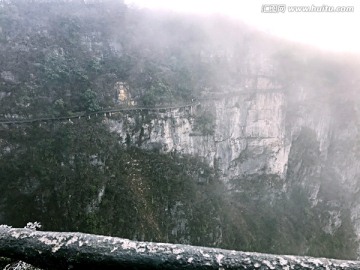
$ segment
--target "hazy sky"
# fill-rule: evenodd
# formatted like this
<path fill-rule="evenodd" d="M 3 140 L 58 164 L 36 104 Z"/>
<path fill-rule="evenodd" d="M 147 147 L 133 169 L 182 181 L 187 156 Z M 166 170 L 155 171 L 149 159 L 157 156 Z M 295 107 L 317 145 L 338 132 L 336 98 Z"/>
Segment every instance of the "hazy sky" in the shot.
<path fill-rule="evenodd" d="M 289 1 L 283 0 L 184 0 L 125 0 L 126 3 L 131 3 L 141 7 L 160 9 L 169 9 L 182 12 L 205 13 L 219 13 L 240 19 L 248 23 L 256 26 L 264 31 L 269 33 L 331 50 L 340 51 L 353 51 L 360 52 L 360 35 L 357 28 L 360 27 L 360 1 L 356 0 L 293 0 Z M 311 6 L 320 7 L 324 5 L 330 7 L 347 6 L 354 7 L 354 12 L 289 12 L 290 6 Z M 286 5 L 285 12 L 271 13 L 266 13 L 262 12 L 262 8 L 268 11 L 271 9 L 270 4 L 281 5 Z"/>

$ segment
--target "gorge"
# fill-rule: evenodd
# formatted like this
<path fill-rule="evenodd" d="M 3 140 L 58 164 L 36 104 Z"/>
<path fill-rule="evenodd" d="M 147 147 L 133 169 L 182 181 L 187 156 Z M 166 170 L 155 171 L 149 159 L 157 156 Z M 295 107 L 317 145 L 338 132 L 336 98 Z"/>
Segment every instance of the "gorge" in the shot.
<path fill-rule="evenodd" d="M 0 187 L 0 223 L 22 228 L 28 221 L 40 221 L 46 230 L 90 233 L 121 237 L 139 241 L 149 241 L 196 245 L 267 253 L 318 256 L 340 259 L 359 259 L 360 218 L 359 179 L 360 168 L 359 145 L 359 56 L 326 52 L 269 36 L 242 23 L 218 16 L 193 17 L 189 15 L 146 10 L 126 6 L 122 1 L 35 1 L 9 0 L 0 2 Z M 45 121 L 27 121 L 42 118 L 50 119 Z"/>

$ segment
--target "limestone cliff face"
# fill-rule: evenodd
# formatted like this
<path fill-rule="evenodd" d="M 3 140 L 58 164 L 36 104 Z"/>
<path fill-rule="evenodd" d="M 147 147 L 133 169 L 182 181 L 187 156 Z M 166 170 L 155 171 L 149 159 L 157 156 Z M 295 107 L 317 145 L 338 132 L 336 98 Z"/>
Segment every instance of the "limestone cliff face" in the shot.
<path fill-rule="evenodd" d="M 252 174 L 256 173 L 275 174 L 284 180 L 286 173 L 287 159 L 289 151 L 289 147 L 285 137 L 285 118 L 286 102 L 283 91 L 274 91 L 251 93 L 239 90 L 226 97 L 209 100 L 202 100 L 196 105 L 160 113 L 152 113 L 152 119 L 142 124 L 141 128 L 136 133 L 137 119 L 128 116 L 119 121 L 109 120 L 110 130 L 118 133 L 124 145 L 126 140 L 126 134 L 130 135 L 131 141 L 147 149 L 157 148 L 164 152 L 174 152 L 202 157 L 212 166 L 218 166 L 224 181 L 245 174 Z M 212 133 L 204 135 L 195 128 L 196 117 L 199 111 L 211 112 L 214 116 L 214 129 Z"/>
<path fill-rule="evenodd" d="M 196 106 L 149 113 L 145 116 L 141 113 L 125 116 L 117 120 L 108 120 L 110 131 L 118 133 L 121 143 L 130 143 L 146 149 L 154 149 L 164 152 L 174 152 L 182 154 L 202 157 L 211 166 L 217 169 L 230 192 L 235 192 L 239 187 L 236 183 L 241 179 L 251 179 L 255 177 L 275 178 L 280 184 L 278 191 L 286 196 L 299 187 L 304 190 L 312 207 L 321 207 L 323 232 L 330 235 L 335 234 L 349 214 L 357 235 L 360 236 L 359 200 L 354 199 L 359 189 L 358 180 L 360 166 L 354 147 L 359 129 L 352 123 L 344 123 L 336 110 L 328 103 L 320 101 L 316 103 L 308 102 L 312 93 L 300 87 L 290 95 L 286 91 L 274 90 L 249 91 L 239 90 L 216 98 L 200 100 Z M 209 134 L 201 134 L 196 126 L 197 117 L 202 111 L 214 115 L 213 132 Z M 263 194 L 264 197 L 272 198 L 273 194 Z"/>
<path fill-rule="evenodd" d="M 155 149 L 165 152 L 175 152 L 181 154 L 195 155 L 204 158 L 211 167 L 217 166 L 220 171 L 224 181 L 244 175 L 255 174 L 275 175 L 284 180 L 286 179 L 289 154 L 293 141 L 297 139 L 302 130 L 307 128 L 315 132 L 318 149 L 313 149 L 320 151 L 321 162 L 325 162 L 327 157 L 330 143 L 331 127 L 330 114 L 326 107 L 321 111 L 309 111 L 305 108 L 300 109 L 297 116 L 292 116 L 287 107 L 288 101 L 285 93 L 280 90 L 268 90 L 251 92 L 240 90 L 219 98 L 200 100 L 197 105 L 160 112 L 150 112 L 146 120 L 141 112 L 135 115 L 127 115 L 119 120 L 108 120 L 110 130 L 119 134 L 121 142 L 125 144 L 128 139 L 133 144 L 148 149 Z M 196 118 L 199 111 L 211 112 L 214 116 L 214 129 L 212 134 L 202 134 L 195 127 Z"/>

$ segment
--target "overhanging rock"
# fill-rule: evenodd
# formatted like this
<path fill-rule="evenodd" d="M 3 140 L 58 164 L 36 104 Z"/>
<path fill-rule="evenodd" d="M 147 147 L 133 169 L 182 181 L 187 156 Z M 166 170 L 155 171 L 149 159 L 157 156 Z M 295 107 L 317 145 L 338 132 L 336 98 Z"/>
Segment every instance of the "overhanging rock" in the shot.
<path fill-rule="evenodd" d="M 269 269 L 273 270 L 307 269 L 360 269 L 360 261 L 344 261 L 320 258 L 293 256 L 283 256 L 235 251 L 185 245 L 144 242 L 140 242 L 119 238 L 79 233 L 45 232 L 23 229 L 18 229 L 0 226 L 0 256 L 22 260 L 44 269 L 163 269 L 257 269 L 262 270 Z"/>

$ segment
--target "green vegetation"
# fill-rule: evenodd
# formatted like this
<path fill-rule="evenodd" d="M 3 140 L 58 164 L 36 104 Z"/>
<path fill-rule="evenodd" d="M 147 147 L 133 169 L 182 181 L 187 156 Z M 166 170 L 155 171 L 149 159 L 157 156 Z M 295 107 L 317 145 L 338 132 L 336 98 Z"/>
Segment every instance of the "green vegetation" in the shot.
<path fill-rule="evenodd" d="M 217 226 L 218 206 L 217 184 L 212 180 L 206 185 L 199 185 L 197 180 L 200 176 L 200 171 L 208 172 L 207 179 L 213 179 L 211 171 L 206 165 L 194 158 L 165 155 L 142 151 L 136 148 L 127 148 L 118 144 L 118 139 L 107 131 L 107 128 L 94 119 L 73 124 L 56 124 L 43 127 L 29 126 L 5 132 L 4 136 L 9 138 L 9 143 L 19 147 L 4 156 L 0 161 L 2 180 L 0 186 L 8 194 L 4 207 L 6 209 L 5 220 L 13 226 L 20 226 L 27 220 L 39 220 L 43 225 L 45 230 L 80 231 L 140 239 L 212 245 L 216 240 L 215 230 Z"/>
<path fill-rule="evenodd" d="M 282 180 L 275 175 L 250 175 L 240 179 L 232 179 L 234 193 L 229 194 L 217 179 L 216 172 L 197 158 L 145 151 L 126 145 L 119 145 L 117 137 L 109 132 L 103 123 L 95 119 L 85 121 L 80 120 L 73 124 L 56 123 L 43 126 L 29 125 L 2 131 L 2 138 L 7 138 L 8 145 L 15 146 L 10 152 L 3 154 L 0 163 L 2 179 L 0 187 L 7 195 L 6 200 L 2 202 L 2 209 L 6 209 L 3 217 L 7 224 L 19 227 L 29 220 L 37 220 L 41 222 L 45 230 L 76 231 L 109 235 L 141 240 L 192 244 L 253 251 L 321 256 L 327 256 L 335 258 L 356 258 L 356 240 L 348 212 L 342 219 L 342 225 L 333 236 L 322 231 L 327 205 L 320 204 L 314 208 L 305 189 L 299 185 L 294 187 L 289 194 L 282 193 Z M 313 166 L 309 163 L 303 166 Z"/>
<path fill-rule="evenodd" d="M 197 114 L 194 121 L 194 131 L 196 131 L 200 132 L 201 135 L 213 135 L 215 131 L 215 118 L 214 114 L 210 111 L 208 110 L 204 110 Z"/>
<path fill-rule="evenodd" d="M 154 106 L 158 104 L 171 104 L 173 101 L 173 94 L 170 87 L 166 85 L 162 82 L 153 82 L 144 94 L 141 99 L 142 103 L 146 106 L 150 106 L 148 107 Z"/>

